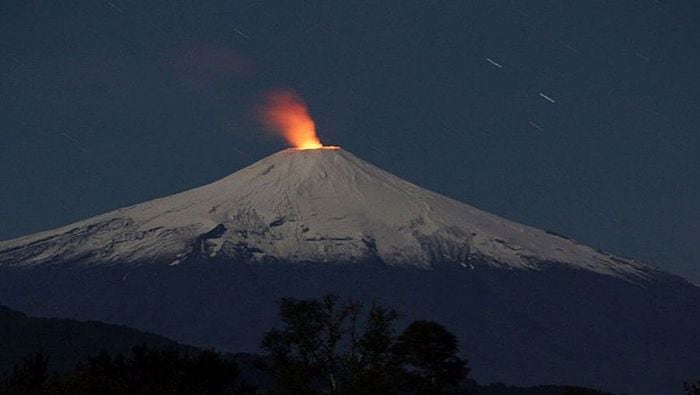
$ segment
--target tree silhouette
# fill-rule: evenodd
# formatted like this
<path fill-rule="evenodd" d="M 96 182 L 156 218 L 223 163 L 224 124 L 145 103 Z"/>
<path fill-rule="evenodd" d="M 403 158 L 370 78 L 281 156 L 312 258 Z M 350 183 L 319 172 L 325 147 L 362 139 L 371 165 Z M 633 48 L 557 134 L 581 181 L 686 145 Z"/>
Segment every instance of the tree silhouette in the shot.
<path fill-rule="evenodd" d="M 350 393 L 383 393 L 387 394 L 395 392 L 394 385 L 394 380 L 398 373 L 399 367 L 391 354 L 391 349 L 394 339 L 394 331 L 393 326 L 398 317 L 398 313 L 394 310 L 385 308 L 374 304 L 369 311 L 364 329 L 358 337 L 356 330 L 357 326 L 357 315 L 353 316 L 352 332 L 350 333 L 351 343 L 351 348 L 347 358 L 349 371 L 350 381 L 348 388 Z"/>
<path fill-rule="evenodd" d="M 394 326 L 398 318 L 398 313 L 392 309 L 373 304 L 365 313 L 361 303 L 351 300 L 341 302 L 337 296 L 329 295 L 320 300 L 299 300 L 288 298 L 279 301 L 279 315 L 284 327 L 280 329 L 273 329 L 266 333 L 260 345 L 269 352 L 273 362 L 271 367 L 277 379 L 277 390 L 281 392 L 343 394 L 395 393 L 401 388 L 402 392 L 437 393 L 457 384 L 468 372 L 465 362 L 457 357 L 457 338 L 440 325 L 429 321 L 417 321 L 411 324 L 398 339 L 394 334 Z"/>
<path fill-rule="evenodd" d="M 394 357 L 398 359 L 399 363 L 405 370 L 407 378 L 406 383 L 410 384 L 411 388 L 417 388 L 420 393 L 429 394 L 442 394 L 451 387 L 456 387 L 460 380 L 466 377 L 469 371 L 466 365 L 466 361 L 461 359 L 457 355 L 458 349 L 457 338 L 440 324 L 430 321 L 413 321 L 397 339 L 393 349 Z"/>
<path fill-rule="evenodd" d="M 23 359 L 19 365 L 15 365 L 11 374 L 4 382 L 0 392 L 8 394 L 32 394 L 39 393 L 49 378 L 48 363 L 48 357 L 43 352 L 39 352 L 31 356 Z"/>
<path fill-rule="evenodd" d="M 688 382 L 684 383 L 684 387 L 685 393 L 687 395 L 700 395 L 700 381 L 695 381 L 697 382 Z"/>
<path fill-rule="evenodd" d="M 338 352 L 339 343 L 346 332 L 348 319 L 355 320 L 360 307 L 356 302 L 347 302 L 339 306 L 337 297 L 329 294 L 322 301 L 310 300 L 297 300 L 290 298 L 282 299 L 279 303 L 279 317 L 285 325 L 282 330 L 274 329 L 266 333 L 261 344 L 274 358 L 279 387 L 300 392 L 310 392 L 313 381 L 321 376 L 324 380 L 327 392 L 334 394 L 338 393 L 340 374 L 344 360 Z"/>

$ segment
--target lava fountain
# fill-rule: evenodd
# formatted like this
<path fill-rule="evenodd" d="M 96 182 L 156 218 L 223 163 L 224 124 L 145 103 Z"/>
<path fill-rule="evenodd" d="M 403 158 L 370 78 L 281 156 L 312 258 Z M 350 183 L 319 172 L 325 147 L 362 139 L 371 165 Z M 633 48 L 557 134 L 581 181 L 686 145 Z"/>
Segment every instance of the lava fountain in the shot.
<path fill-rule="evenodd" d="M 260 109 L 259 114 L 261 119 L 272 131 L 286 139 L 290 145 L 300 150 L 317 149 L 337 149 L 340 147 L 330 146 L 324 146 L 317 135 L 315 124 L 309 113 L 305 103 L 301 98 L 292 91 L 285 90 L 283 91 L 276 91 L 266 95 L 264 104 Z"/>

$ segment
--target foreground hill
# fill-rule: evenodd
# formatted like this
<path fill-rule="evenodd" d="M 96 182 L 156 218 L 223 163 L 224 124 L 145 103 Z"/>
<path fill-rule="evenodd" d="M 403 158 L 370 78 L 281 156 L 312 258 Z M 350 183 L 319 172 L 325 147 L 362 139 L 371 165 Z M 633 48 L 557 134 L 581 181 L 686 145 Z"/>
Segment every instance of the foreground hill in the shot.
<path fill-rule="evenodd" d="M 51 369 L 63 371 L 73 368 L 77 362 L 104 350 L 110 353 L 126 353 L 134 346 L 146 344 L 156 348 L 187 348 L 173 341 L 157 335 L 118 325 L 112 325 L 96 321 L 79 321 L 68 319 L 44 318 L 31 317 L 0 305 L 0 367 L 0 377 L 7 372 L 22 359 L 38 352 L 42 352 L 50 356 L 49 363 Z"/>

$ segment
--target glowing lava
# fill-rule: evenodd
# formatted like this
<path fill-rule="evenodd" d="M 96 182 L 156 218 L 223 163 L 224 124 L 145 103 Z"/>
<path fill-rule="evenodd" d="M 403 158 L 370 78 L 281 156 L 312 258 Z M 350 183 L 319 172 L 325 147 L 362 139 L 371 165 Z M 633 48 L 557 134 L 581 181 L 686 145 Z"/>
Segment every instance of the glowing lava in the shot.
<path fill-rule="evenodd" d="M 265 102 L 260 112 L 261 118 L 265 124 L 271 128 L 275 133 L 280 135 L 286 139 L 295 148 L 304 150 L 309 149 L 336 149 L 339 147 L 329 146 L 323 146 L 318 137 L 316 131 L 315 124 L 310 116 L 306 106 L 302 99 L 292 91 L 277 91 L 267 95 Z"/>

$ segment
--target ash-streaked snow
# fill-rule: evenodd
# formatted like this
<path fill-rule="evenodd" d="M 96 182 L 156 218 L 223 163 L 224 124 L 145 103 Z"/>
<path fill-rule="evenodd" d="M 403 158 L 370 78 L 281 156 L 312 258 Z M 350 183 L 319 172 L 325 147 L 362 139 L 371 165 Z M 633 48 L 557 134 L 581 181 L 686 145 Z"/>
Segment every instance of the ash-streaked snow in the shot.
<path fill-rule="evenodd" d="M 90 264 L 163 262 L 177 264 L 186 260 L 194 254 L 211 258 L 240 258 L 262 262 L 271 259 L 294 262 L 360 262 L 371 257 L 392 265 L 413 265 L 427 268 L 440 263 L 460 264 L 466 271 L 483 264 L 511 269 L 541 269 L 548 265 L 561 265 L 624 278 L 631 281 L 648 275 L 658 269 L 630 260 L 617 258 L 566 238 L 504 219 L 414 185 L 374 166 L 343 150 L 307 150 L 287 149 L 263 159 L 216 182 L 181 193 L 113 211 L 60 228 L 0 243 L 0 265 L 32 265 L 80 260 Z"/>

